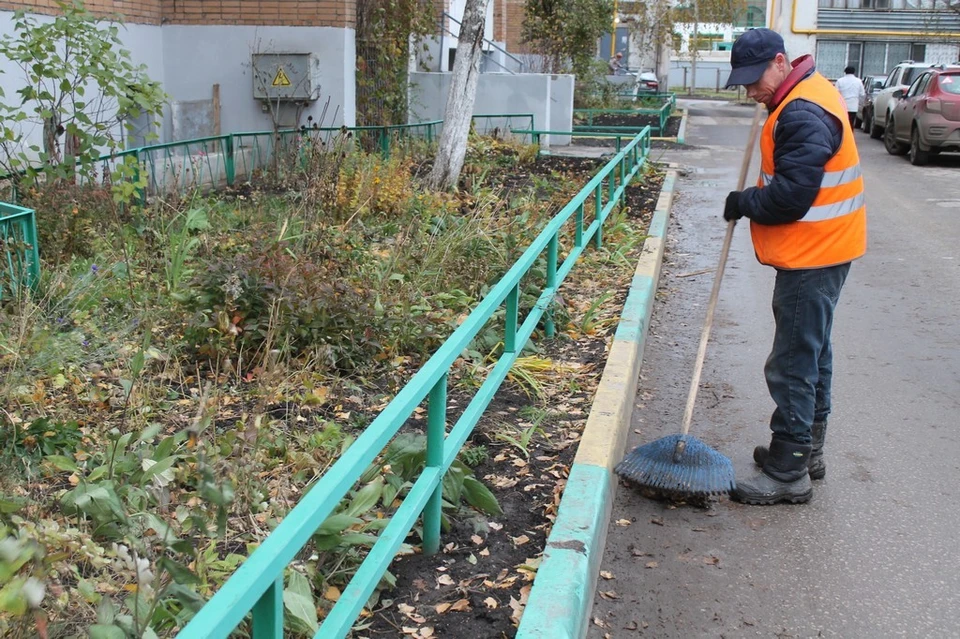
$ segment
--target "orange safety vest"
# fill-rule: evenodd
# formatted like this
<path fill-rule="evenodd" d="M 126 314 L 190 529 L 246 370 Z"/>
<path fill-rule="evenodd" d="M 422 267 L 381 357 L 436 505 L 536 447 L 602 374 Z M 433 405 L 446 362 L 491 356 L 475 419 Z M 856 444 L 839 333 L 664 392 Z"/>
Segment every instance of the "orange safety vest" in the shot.
<path fill-rule="evenodd" d="M 843 127 L 843 139 L 839 150 L 826 164 L 819 192 L 811 207 L 800 221 L 779 225 L 765 225 L 751 222 L 751 233 L 757 257 L 761 263 L 783 269 L 800 269 L 826 267 L 845 263 L 861 257 L 866 252 L 866 212 L 864 200 L 864 186 L 858 154 L 844 101 L 835 87 L 817 72 L 796 86 L 768 118 L 762 131 L 761 144 L 762 165 L 757 187 L 762 188 L 772 180 L 775 172 L 774 153 L 774 133 L 777 119 L 787 104 L 797 99 L 804 99 L 816 104 L 836 117 Z"/>

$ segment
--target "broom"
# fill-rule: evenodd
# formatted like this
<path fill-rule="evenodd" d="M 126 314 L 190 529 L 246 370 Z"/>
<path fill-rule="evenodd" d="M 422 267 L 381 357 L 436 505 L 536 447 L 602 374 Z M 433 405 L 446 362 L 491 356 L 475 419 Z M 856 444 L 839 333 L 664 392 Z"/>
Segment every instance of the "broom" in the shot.
<path fill-rule="evenodd" d="M 689 433 L 709 336 L 718 299 L 720 286 L 731 244 L 736 221 L 729 221 L 710 297 L 680 432 L 637 447 L 633 450 L 614 468 L 621 477 L 641 487 L 676 496 L 704 496 L 727 493 L 735 487 L 734 470 L 730 460 Z M 748 143 L 742 163 L 737 190 L 743 190 L 759 128 L 762 106 L 758 103 L 753 119 Z"/>

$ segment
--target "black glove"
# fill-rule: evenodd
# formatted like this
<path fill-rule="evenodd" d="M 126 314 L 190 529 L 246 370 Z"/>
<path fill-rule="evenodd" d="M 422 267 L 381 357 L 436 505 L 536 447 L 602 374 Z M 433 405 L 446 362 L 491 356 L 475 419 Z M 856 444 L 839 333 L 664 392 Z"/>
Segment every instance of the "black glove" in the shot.
<path fill-rule="evenodd" d="M 738 220 L 744 216 L 739 207 L 739 197 L 741 192 L 737 191 L 731 191 L 726 199 L 723 217 L 727 222 L 737 220 Z"/>

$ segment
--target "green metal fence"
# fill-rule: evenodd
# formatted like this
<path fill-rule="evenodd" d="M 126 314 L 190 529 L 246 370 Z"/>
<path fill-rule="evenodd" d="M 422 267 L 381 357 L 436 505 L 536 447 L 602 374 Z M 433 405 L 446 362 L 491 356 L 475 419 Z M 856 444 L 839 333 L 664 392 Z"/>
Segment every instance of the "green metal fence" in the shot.
<path fill-rule="evenodd" d="M 227 637 L 252 612 L 252 632 L 257 639 L 283 637 L 284 571 L 421 403 L 427 399 L 428 423 L 426 465 L 316 634 L 317 639 L 345 638 L 404 540 L 422 513 L 424 553 L 437 553 L 440 543 L 442 479 L 542 318 L 545 336 L 552 337 L 555 329 L 549 309 L 557 291 L 590 241 L 600 247 L 604 222 L 624 196 L 626 187 L 645 163 L 651 130 L 645 129 L 612 158 L 550 222 L 518 260 L 399 393 L 178 635 L 183 639 Z M 460 417 L 447 433 L 447 379 L 451 366 L 498 310 L 505 305 L 502 354 Z M 546 251 L 546 274 L 540 298 L 522 321 L 519 315 L 520 283 Z M 563 232 L 574 238 L 561 263 L 560 242 Z"/>
<path fill-rule="evenodd" d="M 40 273 L 40 266 L 38 248 L 36 219 L 34 210 L 0 202 L 0 242 L 3 262 L 0 266 L 0 301 L 8 296 L 15 297 L 20 293 L 22 286 L 32 287 L 37 283 Z"/>
<path fill-rule="evenodd" d="M 615 140 L 615 152 L 620 152 L 623 146 L 623 140 L 632 140 L 644 131 L 652 131 L 652 127 L 646 127 L 638 130 L 632 128 L 628 131 L 598 131 L 594 130 L 580 131 L 532 130 L 518 130 L 513 132 L 517 134 L 530 135 L 535 145 L 541 146 L 543 136 L 555 135 L 576 138 L 607 138 Z M 645 157 L 649 152 L 651 138 L 647 136 L 642 140 L 643 152 Z M 538 153 L 543 153 L 542 147 Z"/>
<path fill-rule="evenodd" d="M 664 102 L 660 107 L 653 109 L 642 108 L 638 109 L 574 109 L 574 118 L 581 117 L 587 119 L 587 125 L 574 125 L 574 131 L 608 131 L 612 128 L 594 124 L 594 119 L 607 115 L 645 115 L 656 116 L 658 123 L 650 126 L 657 132 L 658 136 L 662 136 L 666 130 L 669 119 L 673 110 L 673 105 L 669 102 Z M 622 129 L 626 132 L 638 132 L 644 125 L 639 125 L 635 127 L 612 127 Z"/>
<path fill-rule="evenodd" d="M 522 114 L 478 114 L 471 117 L 478 133 L 487 134 L 495 132 L 500 136 L 519 135 L 521 130 L 530 130 L 535 129 L 535 119 L 532 113 Z"/>

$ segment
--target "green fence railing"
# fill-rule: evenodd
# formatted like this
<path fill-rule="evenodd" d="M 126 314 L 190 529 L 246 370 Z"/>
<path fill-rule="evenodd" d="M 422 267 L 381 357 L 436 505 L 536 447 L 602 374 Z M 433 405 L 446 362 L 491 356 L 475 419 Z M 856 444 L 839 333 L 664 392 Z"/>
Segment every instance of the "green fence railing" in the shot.
<path fill-rule="evenodd" d="M 426 465 L 315 635 L 324 639 L 345 638 L 421 513 L 424 552 L 430 554 L 439 551 L 442 484 L 444 476 L 542 318 L 545 336 L 552 337 L 555 330 L 549 309 L 558 289 L 590 241 L 600 247 L 604 222 L 624 196 L 626 187 L 644 165 L 651 130 L 645 129 L 612 158 L 549 223 L 515 263 L 455 331 L 249 557 L 178 635 L 182 639 L 226 637 L 252 613 L 252 634 L 258 639 L 283 637 L 283 602 L 284 572 L 359 479 L 421 403 L 427 398 L 427 440 Z M 447 378 L 452 365 L 498 310 L 505 305 L 503 352 L 452 428 L 447 432 Z M 546 273 L 540 297 L 521 323 L 519 315 L 520 284 L 546 252 Z M 572 245 L 560 262 L 560 239 L 563 232 L 573 236 Z"/>
<path fill-rule="evenodd" d="M 659 108 L 653 109 L 642 108 L 638 109 L 574 109 L 574 118 L 586 118 L 587 125 L 574 125 L 574 131 L 588 131 L 609 132 L 613 129 L 619 129 L 623 132 L 639 132 L 645 125 L 639 125 L 632 127 L 623 126 L 611 127 L 593 124 L 596 118 L 611 115 L 642 115 L 656 116 L 657 120 L 657 125 L 649 125 L 657 132 L 658 136 L 662 136 L 666 130 L 673 108 L 671 102 L 665 102 Z"/>
<path fill-rule="evenodd" d="M 518 134 L 520 130 L 531 130 L 535 128 L 535 119 L 534 114 L 530 113 L 516 114 L 476 114 L 471 117 L 475 127 L 478 132 L 484 134 L 489 134 L 495 131 L 502 136 L 513 135 Z"/>
<path fill-rule="evenodd" d="M 40 275 L 40 265 L 38 247 L 36 218 L 34 210 L 0 202 L 0 244 L 2 248 L 0 270 L 0 301 L 8 296 L 15 297 L 20 293 L 23 286 L 32 287 L 36 285 Z"/>

